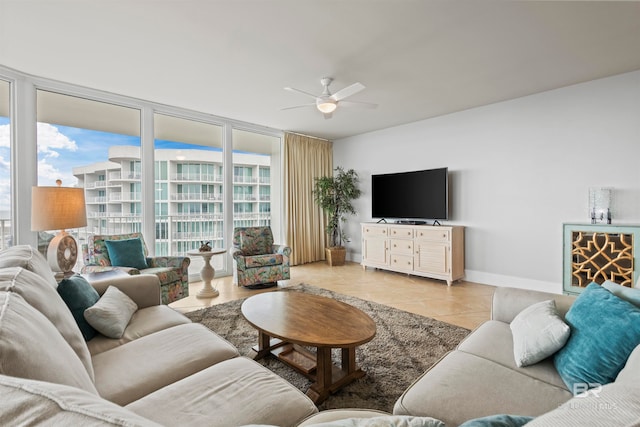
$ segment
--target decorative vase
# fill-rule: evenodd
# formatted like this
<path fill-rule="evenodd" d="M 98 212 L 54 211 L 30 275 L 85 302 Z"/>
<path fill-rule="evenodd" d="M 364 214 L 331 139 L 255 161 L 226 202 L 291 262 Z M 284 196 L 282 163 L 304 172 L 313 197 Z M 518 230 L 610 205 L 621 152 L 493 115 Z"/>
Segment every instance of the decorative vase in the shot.
<path fill-rule="evenodd" d="M 343 266 L 345 263 L 346 253 L 346 249 L 343 247 L 333 247 L 329 248 L 325 248 L 326 258 L 327 263 L 331 266 Z"/>

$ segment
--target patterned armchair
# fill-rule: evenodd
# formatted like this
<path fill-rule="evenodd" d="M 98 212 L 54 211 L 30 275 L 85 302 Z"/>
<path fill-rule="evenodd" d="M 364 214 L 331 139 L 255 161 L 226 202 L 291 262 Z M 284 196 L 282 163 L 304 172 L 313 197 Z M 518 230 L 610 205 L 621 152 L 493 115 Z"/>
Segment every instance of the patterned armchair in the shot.
<path fill-rule="evenodd" d="M 274 245 L 272 232 L 269 226 L 259 227 L 240 227 L 234 229 L 233 246 L 229 251 L 234 261 L 234 281 L 237 285 L 248 286 L 267 284 L 290 278 L 290 260 L 291 248 L 286 245 Z"/>
<path fill-rule="evenodd" d="M 190 263 L 190 258 L 178 256 L 160 257 L 149 257 L 147 248 L 141 233 L 131 233 L 116 235 L 96 235 L 88 237 L 88 243 L 83 245 L 82 249 L 85 265 L 82 269 L 82 273 L 94 273 L 115 268 L 121 269 L 131 275 L 144 274 L 156 274 L 160 280 L 162 304 L 168 304 L 188 296 L 189 289 L 188 284 L 188 267 Z M 140 269 L 120 266 L 112 266 L 105 241 L 132 239 L 137 239 L 138 237 L 141 241 L 147 268 Z"/>

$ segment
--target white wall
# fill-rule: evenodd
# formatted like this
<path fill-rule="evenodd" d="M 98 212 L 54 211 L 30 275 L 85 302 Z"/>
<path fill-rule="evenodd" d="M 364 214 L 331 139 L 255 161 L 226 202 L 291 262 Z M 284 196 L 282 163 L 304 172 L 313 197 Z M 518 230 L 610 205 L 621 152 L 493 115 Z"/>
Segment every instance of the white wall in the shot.
<path fill-rule="evenodd" d="M 371 221 L 371 174 L 448 167 L 450 174 L 450 220 L 444 223 L 466 225 L 465 245 L 466 280 L 501 286 L 512 286 L 562 292 L 562 224 L 568 222 L 588 223 L 588 189 L 595 186 L 614 187 L 613 224 L 640 223 L 640 71 L 636 71 L 422 121 L 338 140 L 334 144 L 334 165 L 354 169 L 360 174 L 363 196 L 355 203 L 359 216 L 349 218 L 347 232 L 352 239 L 348 247 L 350 259 L 361 260 L 360 222 Z M 420 198 L 419 189 L 405 189 L 413 192 Z"/>

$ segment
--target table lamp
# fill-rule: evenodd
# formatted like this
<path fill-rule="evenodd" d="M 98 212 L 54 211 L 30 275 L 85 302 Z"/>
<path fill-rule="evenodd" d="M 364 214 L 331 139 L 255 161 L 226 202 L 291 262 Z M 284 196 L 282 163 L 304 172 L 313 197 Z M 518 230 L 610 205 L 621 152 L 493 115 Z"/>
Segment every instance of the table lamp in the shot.
<path fill-rule="evenodd" d="M 56 236 L 50 241 L 47 251 L 47 259 L 51 269 L 55 272 L 69 273 L 75 265 L 78 253 L 77 243 L 73 237 L 67 233 L 64 229 L 83 227 L 87 225 L 85 200 L 83 188 L 62 187 L 60 181 L 57 186 L 32 187 L 32 206 L 31 227 L 32 231 L 60 230 Z"/>

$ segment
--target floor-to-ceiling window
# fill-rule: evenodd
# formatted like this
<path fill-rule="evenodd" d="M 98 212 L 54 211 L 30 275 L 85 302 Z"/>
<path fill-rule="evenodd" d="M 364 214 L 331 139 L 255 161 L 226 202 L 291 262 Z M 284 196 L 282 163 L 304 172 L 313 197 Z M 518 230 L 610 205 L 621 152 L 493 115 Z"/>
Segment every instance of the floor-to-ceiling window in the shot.
<path fill-rule="evenodd" d="M 87 225 L 85 229 L 67 230 L 75 236 L 81 246 L 89 235 L 104 234 L 117 234 L 141 231 L 142 222 L 140 156 L 140 110 L 43 90 L 37 90 L 37 182 L 39 186 L 53 186 L 59 179 L 64 187 L 84 187 L 87 211 Z M 55 230 L 39 233 L 39 247 L 43 251 L 54 234 Z"/>
<path fill-rule="evenodd" d="M 115 234 L 142 230 L 150 252 L 159 255 L 179 255 L 196 248 L 204 241 L 210 241 L 213 247 L 228 249 L 234 225 L 271 224 L 277 237 L 280 232 L 280 132 L 246 123 L 82 87 L 32 76 L 0 66 L 0 196 L 0 215 L 0 231 L 5 227 L 0 244 L 37 244 L 46 250 L 47 242 L 57 230 L 46 230 L 38 234 L 30 229 L 31 186 L 36 185 L 53 185 L 60 179 L 65 187 L 79 186 L 85 189 L 88 225 L 81 229 L 69 230 L 82 245 L 90 234 Z M 229 273 L 230 261 L 226 255 L 213 258 L 219 273 Z M 242 183 L 234 189 L 234 165 L 242 170 Z M 19 175 L 11 165 L 11 161 L 20 166 Z M 189 273 L 196 275 L 199 270 L 194 264 Z M 234 212 L 239 212 L 243 218 L 234 219 Z"/>
<path fill-rule="evenodd" d="M 233 178 L 234 197 L 233 222 L 235 227 L 268 225 L 272 227 L 275 236 L 279 236 L 279 216 L 273 217 L 274 212 L 279 213 L 279 209 L 272 209 L 273 204 L 279 207 L 280 199 L 280 162 L 280 137 L 269 135 L 247 130 L 233 129 L 232 133 L 233 151 L 233 165 L 234 169 Z"/>
<path fill-rule="evenodd" d="M 163 171 L 160 175 L 156 174 L 156 188 L 166 188 L 166 193 L 156 191 L 155 211 L 156 230 L 167 231 L 163 234 L 156 233 L 156 254 L 162 255 L 177 254 L 185 254 L 189 251 L 198 249 L 204 242 L 208 242 L 214 248 L 225 248 L 223 216 L 223 129 L 221 125 L 156 113 L 154 117 L 154 153 L 156 165 Z M 193 257 L 190 272 L 197 273 L 201 269 L 203 261 L 201 257 Z M 225 269 L 225 258 L 221 256 L 212 260 L 215 269 Z"/>
<path fill-rule="evenodd" d="M 10 246 L 13 241 L 13 236 L 11 220 L 11 213 L 12 199 L 11 191 L 12 187 L 11 182 L 11 139 L 10 116 L 10 83 L 0 79 L 0 249 Z"/>

